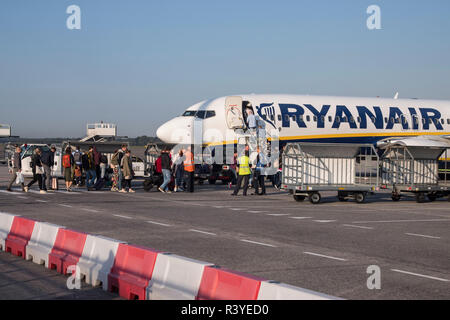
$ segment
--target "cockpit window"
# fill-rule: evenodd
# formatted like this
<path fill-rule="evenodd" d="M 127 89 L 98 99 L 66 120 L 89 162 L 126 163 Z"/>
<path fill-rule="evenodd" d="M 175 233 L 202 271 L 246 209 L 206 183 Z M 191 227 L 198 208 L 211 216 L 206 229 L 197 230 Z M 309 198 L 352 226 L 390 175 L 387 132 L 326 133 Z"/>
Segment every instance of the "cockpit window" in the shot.
<path fill-rule="evenodd" d="M 182 116 L 185 117 L 191 117 L 195 116 L 195 115 L 197 111 L 191 111 L 187 110 L 189 111 L 185 111 Z"/>
<path fill-rule="evenodd" d="M 216 115 L 215 111 L 211 110 L 205 111 L 207 110 L 201 110 L 197 111 L 185 111 L 185 113 L 181 116 L 186 117 L 194 117 L 194 116 L 199 119 L 206 119 L 211 118 L 216 116 Z"/>

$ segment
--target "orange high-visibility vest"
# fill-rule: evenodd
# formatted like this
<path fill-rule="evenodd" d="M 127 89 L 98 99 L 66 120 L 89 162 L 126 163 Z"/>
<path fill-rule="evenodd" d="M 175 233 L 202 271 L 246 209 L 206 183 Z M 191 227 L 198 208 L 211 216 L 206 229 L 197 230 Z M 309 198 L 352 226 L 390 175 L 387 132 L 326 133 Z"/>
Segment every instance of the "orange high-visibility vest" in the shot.
<path fill-rule="evenodd" d="M 185 154 L 186 159 L 184 162 L 184 170 L 188 172 L 194 172 L 195 170 L 194 158 L 192 152 L 187 151 Z"/>

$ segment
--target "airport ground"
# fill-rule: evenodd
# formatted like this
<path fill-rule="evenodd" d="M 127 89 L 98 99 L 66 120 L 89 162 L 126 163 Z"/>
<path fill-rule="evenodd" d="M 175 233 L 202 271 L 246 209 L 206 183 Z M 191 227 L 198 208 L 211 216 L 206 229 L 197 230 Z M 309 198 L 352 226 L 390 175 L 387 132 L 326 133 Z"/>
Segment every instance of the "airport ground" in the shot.
<path fill-rule="evenodd" d="M 18 191 L 8 193 L 5 186 L 9 177 L 6 167 L 0 166 L 0 210 L 90 233 L 97 234 L 164 251 L 217 264 L 230 269 L 243 272 L 348 299 L 450 299 L 450 203 L 445 199 L 419 205 L 413 198 L 404 198 L 399 202 L 393 202 L 388 192 L 369 197 L 366 203 L 338 202 L 335 193 L 323 193 L 323 204 L 313 205 L 308 202 L 298 203 L 289 195 L 269 187 L 267 196 L 230 197 L 231 191 L 224 185 L 196 185 L 196 192 L 165 194 L 154 191 L 147 193 L 140 186 L 141 182 L 135 181 L 137 193 L 133 194 L 113 193 L 109 191 L 91 192 L 82 189 L 69 193 L 62 191 L 40 195 L 35 185 L 33 192 L 25 193 Z M 73 292 L 65 288 L 66 277 L 3 252 L 0 257 L 0 299 L 117 299 L 117 296 L 84 285 L 81 291 Z M 367 267 L 377 265 L 381 270 L 381 290 L 369 290 L 367 286 Z"/>

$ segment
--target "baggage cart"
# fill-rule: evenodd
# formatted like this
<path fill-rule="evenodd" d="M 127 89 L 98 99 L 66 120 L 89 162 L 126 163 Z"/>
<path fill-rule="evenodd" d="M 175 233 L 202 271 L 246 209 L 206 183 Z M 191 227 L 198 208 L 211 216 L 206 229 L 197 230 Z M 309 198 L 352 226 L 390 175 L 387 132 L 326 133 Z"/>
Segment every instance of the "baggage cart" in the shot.
<path fill-rule="evenodd" d="M 373 145 L 350 144 L 298 143 L 286 144 L 282 158 L 282 189 L 288 190 L 297 202 L 303 202 L 308 196 L 310 203 L 317 204 L 321 202 L 321 191 L 337 191 L 339 201 L 346 201 L 354 198 L 357 203 L 363 203 L 369 193 L 379 190 L 379 164 L 380 160 L 376 150 Z"/>

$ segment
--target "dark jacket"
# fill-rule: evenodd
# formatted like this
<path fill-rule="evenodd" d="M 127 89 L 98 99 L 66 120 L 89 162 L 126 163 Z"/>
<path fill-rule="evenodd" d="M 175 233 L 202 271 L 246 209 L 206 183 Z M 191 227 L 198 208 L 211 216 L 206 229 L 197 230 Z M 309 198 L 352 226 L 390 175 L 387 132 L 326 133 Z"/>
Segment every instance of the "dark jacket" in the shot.
<path fill-rule="evenodd" d="M 41 154 L 41 162 L 45 165 L 51 167 L 54 165 L 54 153 L 51 151 L 46 151 Z"/>
<path fill-rule="evenodd" d="M 31 158 L 31 166 L 33 174 L 37 173 L 36 172 L 36 167 L 42 167 L 41 160 L 41 156 L 35 153 L 34 153 Z"/>
<path fill-rule="evenodd" d="M 166 169 L 170 170 L 171 168 L 171 160 L 168 153 L 162 153 L 161 156 L 161 167 L 162 169 Z"/>
<path fill-rule="evenodd" d="M 95 162 L 94 157 L 92 153 L 84 153 L 82 157 L 82 166 L 85 171 L 91 170 L 95 170 Z"/>

